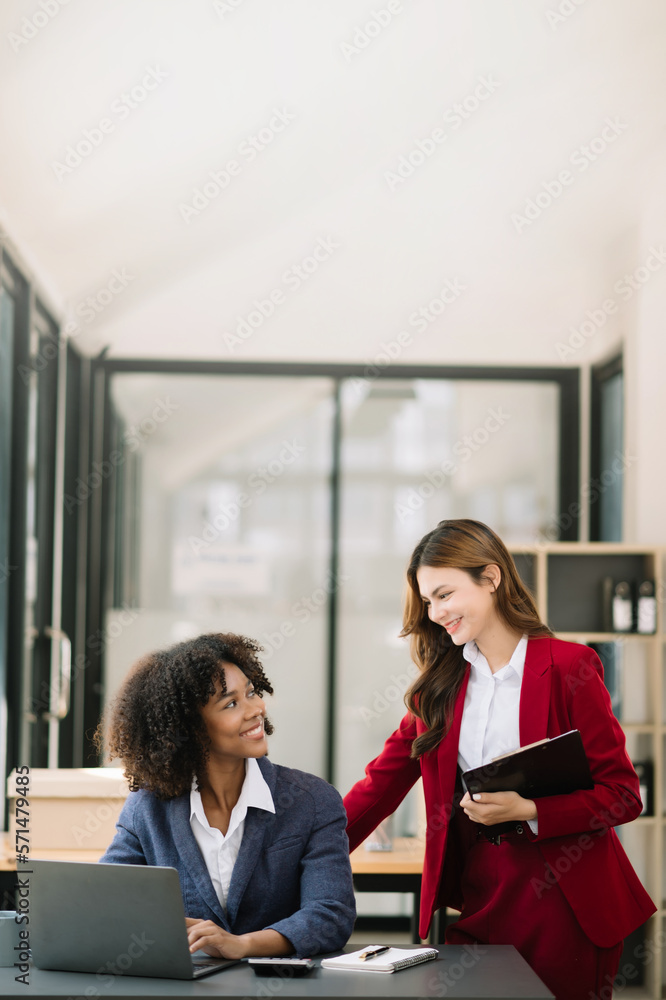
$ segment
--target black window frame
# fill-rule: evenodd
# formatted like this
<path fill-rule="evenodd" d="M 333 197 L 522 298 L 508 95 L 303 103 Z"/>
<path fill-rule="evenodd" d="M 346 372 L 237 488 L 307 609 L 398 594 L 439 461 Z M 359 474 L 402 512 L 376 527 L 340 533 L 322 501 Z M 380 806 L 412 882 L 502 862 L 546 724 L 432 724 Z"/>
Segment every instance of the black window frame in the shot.
<path fill-rule="evenodd" d="M 598 484 L 602 471 L 602 419 L 603 387 L 608 380 L 620 374 L 624 375 L 624 361 L 622 352 L 612 358 L 592 367 L 590 373 L 590 481 Z M 604 541 L 601 537 L 601 503 L 591 503 L 589 507 L 589 541 Z"/>
<path fill-rule="evenodd" d="M 97 430 L 92 436 L 92 461 L 101 462 L 109 452 L 117 433 L 110 395 L 111 378 L 116 374 L 146 373 L 155 374 L 330 378 L 334 383 L 335 413 L 333 425 L 333 466 L 331 476 L 331 556 L 330 571 L 334 580 L 338 571 L 340 523 L 340 414 L 341 410 L 340 389 L 343 381 L 351 378 L 370 379 L 374 381 L 401 379 L 446 379 L 450 380 L 550 382 L 558 386 L 560 394 L 559 421 L 559 512 L 568 511 L 580 501 L 580 369 L 568 367 L 458 366 L 393 364 L 383 369 L 355 363 L 232 362 L 212 360 L 131 359 L 101 357 L 92 361 L 91 376 L 92 391 L 90 421 Z M 112 539 L 113 520 L 117 515 L 114 502 L 120 488 L 111 475 L 102 490 L 96 491 L 90 516 L 92 529 L 88 539 L 88 602 L 87 635 L 96 634 L 103 629 L 103 615 L 109 599 L 117 590 L 118 567 L 114 565 L 118 550 Z M 334 588 L 329 597 L 327 632 L 327 691 L 326 776 L 329 781 L 334 780 L 335 738 L 337 598 Z M 87 736 L 95 729 L 101 710 L 103 687 L 103 655 L 101 651 L 90 656 L 86 671 L 85 726 Z M 561 531 L 561 541 L 577 541 L 579 536 L 579 518 L 570 518 L 571 523 Z M 100 762 L 89 738 L 83 754 L 88 765 Z"/>

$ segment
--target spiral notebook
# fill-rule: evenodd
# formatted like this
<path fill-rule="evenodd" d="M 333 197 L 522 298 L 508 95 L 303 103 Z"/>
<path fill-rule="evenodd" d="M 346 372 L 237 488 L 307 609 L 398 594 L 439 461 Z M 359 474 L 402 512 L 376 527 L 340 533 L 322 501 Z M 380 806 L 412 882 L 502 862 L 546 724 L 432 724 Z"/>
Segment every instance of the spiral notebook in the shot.
<path fill-rule="evenodd" d="M 392 973 L 431 960 L 438 958 L 439 953 L 437 949 L 424 947 L 413 949 L 390 948 L 385 952 L 377 957 L 364 960 L 359 957 L 365 953 L 381 945 L 368 945 L 364 949 L 351 953 L 328 959 L 323 959 L 321 963 L 322 968 L 346 971 L 355 971 L 381 973 Z"/>

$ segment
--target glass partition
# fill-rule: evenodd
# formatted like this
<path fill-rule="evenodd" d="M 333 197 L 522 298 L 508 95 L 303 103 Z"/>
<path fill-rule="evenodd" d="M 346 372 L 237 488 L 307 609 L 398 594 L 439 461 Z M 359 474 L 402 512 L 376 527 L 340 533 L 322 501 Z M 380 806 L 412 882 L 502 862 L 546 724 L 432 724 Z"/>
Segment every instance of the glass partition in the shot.
<path fill-rule="evenodd" d="M 108 608 L 104 629 L 104 700 L 112 697 L 130 665 L 145 652 L 209 630 L 231 630 L 257 638 L 265 648 L 264 663 L 277 692 L 268 706 L 277 727 L 270 749 L 275 761 L 331 777 L 343 793 L 359 776 L 404 712 L 402 698 L 413 674 L 407 644 L 399 639 L 405 564 L 416 541 L 444 517 L 468 516 L 488 521 L 510 544 L 535 543 L 556 517 L 559 483 L 559 387 L 555 382 L 445 379 L 372 379 L 233 375 L 115 373 L 111 379 L 111 404 L 118 423 L 114 436 L 125 469 L 114 494 L 114 561 L 113 607 Z M 397 819 L 396 833 L 415 828 L 416 809 L 408 805 Z M 327 755 L 333 746 L 332 775 Z"/>
<path fill-rule="evenodd" d="M 113 377 L 111 393 L 115 411 L 122 420 L 124 451 L 137 460 L 136 507 L 136 610 L 128 612 L 120 606 L 108 611 L 106 626 L 105 699 L 111 698 L 132 662 L 145 652 L 209 631 L 232 631 L 256 638 L 264 647 L 263 662 L 276 694 L 267 701 L 275 727 L 270 752 L 278 762 L 324 775 L 328 661 L 328 600 L 330 592 L 330 478 L 332 462 L 333 383 L 328 379 L 281 379 L 123 374 Z M 119 517 L 129 528 L 131 508 Z"/>
<path fill-rule="evenodd" d="M 403 695 L 415 673 L 406 640 L 399 640 L 406 565 L 416 542 L 443 518 L 470 517 L 487 522 L 508 544 L 535 544 L 557 513 L 559 440 L 558 425 L 559 392 L 551 383 L 419 379 L 373 382 L 353 379 L 344 386 L 342 412 L 340 574 L 346 581 L 339 594 L 335 783 L 345 790 L 363 774 L 363 766 L 380 752 L 383 742 L 405 713 Z M 395 833 L 415 832 L 418 820 L 416 804 L 407 804 L 396 819 Z"/>
<path fill-rule="evenodd" d="M 10 512 L 11 492 L 10 487 L 11 465 L 12 404 L 14 317 L 14 300 L 0 283 L 0 733 L 6 734 L 8 722 L 6 688 L 7 671 L 9 578 L 13 569 L 10 559 Z M 0 738 L 0 776 L 4 779 L 6 771 L 6 752 L 5 737 Z M 4 809 L 0 827 L 4 828 Z"/>

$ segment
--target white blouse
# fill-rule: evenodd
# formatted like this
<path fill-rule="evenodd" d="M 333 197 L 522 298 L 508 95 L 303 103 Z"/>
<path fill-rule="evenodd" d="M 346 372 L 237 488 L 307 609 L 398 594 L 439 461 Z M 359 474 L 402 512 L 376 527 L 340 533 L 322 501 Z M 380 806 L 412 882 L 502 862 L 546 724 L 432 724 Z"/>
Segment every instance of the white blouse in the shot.
<path fill-rule="evenodd" d="M 221 906 L 226 911 L 226 902 L 233 870 L 241 846 L 247 809 L 253 807 L 276 813 L 271 793 L 255 758 L 246 758 L 246 775 L 238 801 L 232 811 L 227 834 L 223 835 L 219 829 L 210 826 L 203 807 L 200 793 L 196 788 L 196 778 L 190 793 L 190 826 L 199 847 Z"/>
<path fill-rule="evenodd" d="M 487 764 L 495 757 L 516 749 L 520 746 L 519 725 L 519 704 L 528 640 L 525 634 L 518 643 L 507 665 L 493 673 L 485 657 L 473 641 L 467 642 L 463 648 L 463 656 L 470 664 L 470 675 L 464 703 L 459 742 L 458 763 L 463 771 Z M 528 820 L 530 827 L 534 833 L 538 833 L 538 820 Z"/>

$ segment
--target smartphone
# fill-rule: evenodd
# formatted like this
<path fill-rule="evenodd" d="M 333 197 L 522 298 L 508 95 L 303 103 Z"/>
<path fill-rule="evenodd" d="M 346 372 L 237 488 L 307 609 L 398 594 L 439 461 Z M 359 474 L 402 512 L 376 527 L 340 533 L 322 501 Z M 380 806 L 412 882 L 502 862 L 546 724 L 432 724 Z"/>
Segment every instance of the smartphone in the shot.
<path fill-rule="evenodd" d="M 307 975 L 315 968 L 315 963 L 309 958 L 268 957 L 264 958 L 251 958 L 247 961 L 257 976 L 278 976 L 285 979 Z"/>

